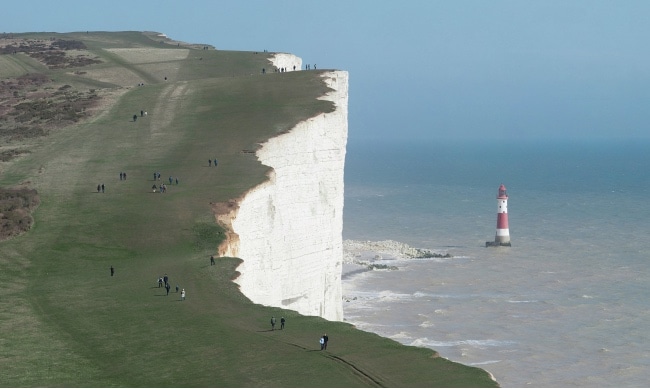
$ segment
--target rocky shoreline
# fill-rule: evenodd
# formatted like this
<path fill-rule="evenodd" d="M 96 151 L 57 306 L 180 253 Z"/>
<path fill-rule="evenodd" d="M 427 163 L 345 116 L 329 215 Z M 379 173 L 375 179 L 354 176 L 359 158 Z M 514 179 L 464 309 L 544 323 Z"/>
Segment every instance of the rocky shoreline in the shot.
<path fill-rule="evenodd" d="M 452 258 L 452 254 L 435 252 L 429 249 L 415 248 L 403 243 L 391 240 L 377 241 L 365 241 L 343 240 L 343 265 L 349 265 L 344 267 L 344 277 L 350 276 L 357 273 L 370 270 L 398 270 L 398 267 L 384 262 L 392 260 L 415 259 L 440 258 Z"/>
<path fill-rule="evenodd" d="M 367 241 L 343 240 L 344 258 L 344 263 L 354 263 L 354 258 L 359 257 L 364 252 L 374 252 L 379 254 L 384 254 L 388 256 L 395 257 L 394 259 L 423 258 L 451 258 L 452 256 L 448 253 L 438 253 L 429 249 L 415 248 L 403 243 L 391 240 L 377 241 Z M 383 258 L 374 258 L 378 260 Z"/>

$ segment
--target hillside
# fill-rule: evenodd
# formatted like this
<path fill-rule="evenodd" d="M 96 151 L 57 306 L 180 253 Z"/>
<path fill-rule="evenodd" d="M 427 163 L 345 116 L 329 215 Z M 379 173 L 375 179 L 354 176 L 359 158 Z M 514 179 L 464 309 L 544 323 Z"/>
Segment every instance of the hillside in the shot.
<path fill-rule="evenodd" d="M 0 369 L 2 386 L 239 387 L 347 387 L 392 386 L 412 387 L 497 386 L 486 371 L 447 361 L 428 349 L 402 346 L 396 342 L 354 329 L 351 325 L 250 303 L 234 282 L 241 259 L 220 257 L 212 267 L 209 260 L 229 232 L 215 222 L 214 210 L 223 209 L 266 178 L 268 171 L 254 156 L 261 143 L 291 129 L 300 122 L 334 108 L 330 102 L 317 99 L 329 90 L 321 76 L 325 70 L 278 73 L 270 71 L 273 53 L 222 51 L 210 46 L 178 42 L 156 33 L 128 32 L 65 33 L 7 34 L 0 36 L 0 188 L 21 193 L 13 196 L 13 209 L 20 208 L 12 226 L 28 224 L 0 244 L 0 283 L 6 288 L 0 303 Z M 286 317 L 288 326 L 282 331 L 270 331 L 269 317 Z M 319 351 L 318 338 L 325 332 L 331 337 L 328 351 Z M 156 280 L 167 274 L 173 289 L 168 295 Z M 186 301 L 181 301 L 176 285 L 187 292 Z M 166 194 L 151 188 L 166 182 Z M 218 168 L 207 161 L 218 159 Z"/>

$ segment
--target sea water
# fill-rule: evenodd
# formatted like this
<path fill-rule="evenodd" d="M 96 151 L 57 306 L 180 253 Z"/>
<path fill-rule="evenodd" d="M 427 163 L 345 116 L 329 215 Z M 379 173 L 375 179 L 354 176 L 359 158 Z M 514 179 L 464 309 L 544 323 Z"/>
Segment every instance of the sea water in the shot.
<path fill-rule="evenodd" d="M 451 258 L 412 259 L 389 254 L 357 252 L 358 258 L 390 265 L 391 270 L 343 269 L 344 319 L 363 330 L 374 332 L 405 344 L 431 348 L 447 359 L 489 370 L 503 387 L 634 387 L 650 385 L 650 200 L 650 142 L 595 141 L 425 142 L 351 141 L 348 145 L 345 175 L 344 239 L 359 241 L 395 240 L 412 246 L 451 254 Z M 498 186 L 502 183 L 507 187 L 511 247 L 485 248 L 485 242 L 495 240 Z"/>

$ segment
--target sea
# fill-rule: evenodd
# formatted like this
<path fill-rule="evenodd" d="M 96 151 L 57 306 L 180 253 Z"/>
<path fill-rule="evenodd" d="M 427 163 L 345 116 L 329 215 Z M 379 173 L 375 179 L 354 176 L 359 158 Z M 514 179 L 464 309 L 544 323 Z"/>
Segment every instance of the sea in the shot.
<path fill-rule="evenodd" d="M 444 358 L 489 371 L 502 387 L 649 387 L 650 379 L 650 141 L 596 140 L 425 141 L 405 140 L 349 140 L 345 168 L 344 241 L 361 244 L 389 240 L 451 256 L 447 258 L 411 258 L 388 252 L 358 250 L 352 254 L 360 263 L 345 265 L 342 279 L 344 320 L 359 328 L 406 344 L 434 349 Z M 496 237 L 497 191 L 502 183 L 507 187 L 511 247 L 484 247 Z M 363 263 L 387 266 L 364 267 Z"/>

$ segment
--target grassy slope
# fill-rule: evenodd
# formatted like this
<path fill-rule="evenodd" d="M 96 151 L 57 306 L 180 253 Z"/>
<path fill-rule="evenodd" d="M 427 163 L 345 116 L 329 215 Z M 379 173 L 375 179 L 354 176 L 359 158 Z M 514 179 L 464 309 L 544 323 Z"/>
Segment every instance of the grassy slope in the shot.
<path fill-rule="evenodd" d="M 152 65 L 129 63 L 107 54 L 105 47 L 176 47 L 150 40 L 145 34 L 127 33 L 71 34 L 108 62 L 94 66 L 99 69 L 119 67 L 147 78 L 146 87 L 132 87 L 103 115 L 88 123 L 68 128 L 32 143 L 30 155 L 5 166 L 0 182 L 4 187 L 28 180 L 40 191 L 42 204 L 35 214 L 35 227 L 24 236 L 0 244 L 0 283 L 6 288 L 0 303 L 0 368 L 3 386 L 180 386 L 494 386 L 485 371 L 434 358 L 430 350 L 405 346 L 353 328 L 349 324 L 332 322 L 250 303 L 230 280 L 236 275 L 237 259 L 219 259 L 216 266 L 209 266 L 208 258 L 223 236 L 210 211 L 210 204 L 235 198 L 263 179 L 266 171 L 247 150 L 255 148 L 257 143 L 309 116 L 332 109 L 329 103 L 316 100 L 325 90 L 316 72 L 259 75 L 260 68 L 269 66 L 264 53 L 191 50 L 185 60 Z M 164 273 L 188 292 L 187 301 L 181 302 L 173 289 L 169 296 L 154 281 Z M 164 182 L 170 175 L 179 178 L 180 186 L 172 185 L 166 194 L 150 193 L 154 172 L 160 172 Z M 50 72 L 55 81 L 96 88 L 97 83 L 62 71 Z M 268 331 L 270 315 L 287 317 L 286 331 Z M 315 351 L 320 333 L 330 334 L 330 351 Z M 161 74 L 146 70 L 174 69 L 177 78 L 161 81 Z M 24 63 L 10 67 L 13 76 L 21 66 L 32 70 L 34 66 L 25 56 Z M 132 123 L 131 116 L 143 108 L 150 114 Z M 219 168 L 208 167 L 207 158 L 219 158 Z M 106 184 L 107 193 L 95 193 L 98 183 Z M 127 181 L 119 181 L 120 171 L 128 172 Z M 114 278 L 108 274 L 111 264 L 117 269 Z"/>

